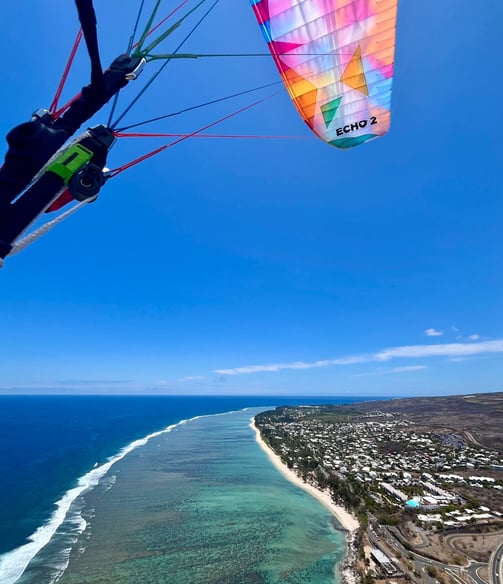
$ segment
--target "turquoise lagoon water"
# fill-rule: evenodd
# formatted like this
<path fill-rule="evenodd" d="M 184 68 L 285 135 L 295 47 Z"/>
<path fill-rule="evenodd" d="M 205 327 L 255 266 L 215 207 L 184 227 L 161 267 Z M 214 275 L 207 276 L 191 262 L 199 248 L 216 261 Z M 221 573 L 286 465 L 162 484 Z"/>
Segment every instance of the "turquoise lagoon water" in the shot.
<path fill-rule="evenodd" d="M 144 446 L 137 448 L 115 464 L 97 487 L 77 499 L 73 506 L 73 524 L 68 520 L 63 524 L 37 561 L 32 562 L 19 582 L 26 584 L 54 581 L 53 575 L 61 572 L 62 564 L 70 563 L 58 582 L 62 584 L 114 583 L 135 584 L 267 584 L 271 583 L 326 584 L 340 581 L 338 570 L 346 551 L 345 537 L 335 520 L 324 507 L 305 492 L 291 484 L 274 468 L 256 442 L 248 421 L 260 409 L 203 417 L 176 426 L 170 431 L 152 439 Z M 77 518 L 85 519 L 87 526 L 83 532 Z M 61 554 L 66 542 L 67 557 Z M 80 535 L 71 539 L 72 530 Z"/>

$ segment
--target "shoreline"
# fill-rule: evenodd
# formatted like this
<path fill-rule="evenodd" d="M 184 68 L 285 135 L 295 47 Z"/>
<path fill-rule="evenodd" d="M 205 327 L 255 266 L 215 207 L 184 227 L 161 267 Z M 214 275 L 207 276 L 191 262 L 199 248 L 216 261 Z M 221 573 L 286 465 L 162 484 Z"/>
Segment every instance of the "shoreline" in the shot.
<path fill-rule="evenodd" d="M 338 521 L 344 530 L 350 534 L 354 534 L 359 529 L 360 525 L 356 517 L 341 506 L 335 503 L 327 491 L 322 491 L 308 483 L 304 482 L 294 471 L 290 469 L 282 462 L 280 458 L 265 442 L 262 438 L 260 432 L 255 424 L 255 419 L 251 418 L 250 427 L 254 430 L 257 442 L 262 449 L 268 456 L 270 460 L 277 470 L 288 480 L 311 495 L 324 505 Z"/>

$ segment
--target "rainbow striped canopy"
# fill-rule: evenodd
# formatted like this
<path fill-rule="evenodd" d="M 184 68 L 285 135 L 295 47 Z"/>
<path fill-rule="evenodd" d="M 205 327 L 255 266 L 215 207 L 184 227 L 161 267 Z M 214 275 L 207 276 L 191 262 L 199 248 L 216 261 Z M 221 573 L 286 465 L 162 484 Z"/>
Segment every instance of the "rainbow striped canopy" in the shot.
<path fill-rule="evenodd" d="M 251 0 L 253 8 L 286 87 L 301 116 L 314 133 L 328 143 L 340 148 L 349 148 L 383 135 L 389 131 L 394 52 L 397 0 Z"/>

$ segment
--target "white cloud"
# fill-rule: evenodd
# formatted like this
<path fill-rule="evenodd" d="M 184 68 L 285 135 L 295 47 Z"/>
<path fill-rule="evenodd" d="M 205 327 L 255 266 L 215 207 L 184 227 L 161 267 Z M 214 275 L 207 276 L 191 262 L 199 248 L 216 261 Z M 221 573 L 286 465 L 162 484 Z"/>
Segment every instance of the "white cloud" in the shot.
<path fill-rule="evenodd" d="M 408 366 L 396 367 L 391 369 L 386 372 L 388 373 L 399 373 L 416 371 L 423 370 L 429 368 L 425 365 L 414 365 L 412 366 Z"/>
<path fill-rule="evenodd" d="M 195 375 L 193 376 L 189 376 L 181 378 L 176 381 L 181 382 L 185 382 L 200 381 L 206 379 L 206 377 L 205 376 Z"/>
<path fill-rule="evenodd" d="M 480 339 L 480 335 L 476 334 L 473 334 L 469 336 L 469 340 L 475 341 Z"/>
<path fill-rule="evenodd" d="M 342 365 L 346 365 L 366 362 L 368 359 L 364 356 L 350 356 L 347 357 L 329 360 L 321 360 L 313 362 L 304 362 L 300 361 L 288 363 L 284 363 L 257 365 L 246 366 L 229 369 L 219 369 L 213 371 L 220 375 L 236 375 L 261 372 L 274 372 L 282 370 L 289 370 L 310 369 L 331 366 Z"/>
<path fill-rule="evenodd" d="M 101 380 L 70 379 L 66 380 L 51 380 L 36 382 L 31 381 L 10 383 L 7 381 L 0 381 L 0 392 L 16 392 L 39 393 L 43 392 L 48 394 L 97 393 L 105 392 L 112 393 L 117 393 L 124 392 L 129 393 L 137 391 L 141 391 L 145 389 L 145 384 L 132 380 Z"/>
<path fill-rule="evenodd" d="M 441 331 L 439 331 L 433 328 L 429 328 L 424 331 L 427 336 L 434 337 L 439 336 L 443 336 L 443 332 Z"/>
<path fill-rule="evenodd" d="M 366 376 L 379 375 L 396 374 L 416 371 L 423 370 L 429 368 L 425 365 L 414 365 L 412 366 L 406 366 L 398 367 L 387 369 L 379 369 L 371 372 L 358 374 L 354 375 L 354 377 L 362 377 Z"/>
<path fill-rule="evenodd" d="M 310 369 L 323 367 L 348 365 L 373 362 L 386 362 L 398 358 L 405 358 L 416 359 L 421 358 L 444 357 L 455 359 L 486 353 L 503 353 L 503 339 L 476 343 L 457 343 L 403 346 L 384 349 L 376 353 L 363 355 L 357 355 L 311 362 L 298 361 L 289 363 L 283 363 L 256 365 L 251 365 L 242 367 L 213 370 L 217 374 L 226 376 L 266 372 L 275 372 L 283 370 L 293 370 Z"/>
<path fill-rule="evenodd" d="M 319 367 L 328 366 L 332 363 L 328 361 L 318 361 L 313 363 L 297 362 L 272 364 L 256 365 L 246 366 L 229 369 L 219 369 L 213 371 L 220 375 L 236 375 L 261 372 L 274 372 L 286 369 L 307 369 Z"/>
<path fill-rule="evenodd" d="M 503 339 L 488 341 L 477 343 L 456 343 L 429 345 L 421 345 L 405 346 L 386 349 L 375 354 L 375 359 L 381 361 L 386 361 L 394 358 L 405 357 L 411 358 L 446 357 L 461 357 L 485 353 L 498 353 L 503 352 Z"/>

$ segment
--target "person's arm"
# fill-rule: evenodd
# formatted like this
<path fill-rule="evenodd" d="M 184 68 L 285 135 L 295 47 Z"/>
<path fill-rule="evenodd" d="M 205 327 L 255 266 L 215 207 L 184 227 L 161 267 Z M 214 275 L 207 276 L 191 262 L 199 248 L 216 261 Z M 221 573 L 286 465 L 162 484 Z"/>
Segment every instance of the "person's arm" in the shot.
<path fill-rule="evenodd" d="M 120 55 L 103 74 L 102 81 L 98 83 L 93 83 L 83 88 L 81 94 L 61 117 L 53 121 L 48 113 L 34 115 L 31 120 L 16 127 L 7 134 L 8 148 L 3 166 L 0 170 L 0 220 L 8 208 L 7 206 L 25 189 L 34 177 L 62 145 L 86 122 L 95 114 L 132 79 L 136 78 L 144 63 L 143 59 Z"/>
<path fill-rule="evenodd" d="M 53 127 L 57 129 L 63 129 L 67 132 L 69 136 L 73 135 L 84 122 L 88 120 L 94 115 L 132 79 L 136 78 L 143 65 L 144 60 L 140 58 L 134 58 L 127 55 L 121 55 L 113 61 L 109 68 L 104 71 L 101 83 L 93 83 L 83 88 L 79 97 L 71 104 L 69 108 L 59 119 L 54 122 Z"/>

